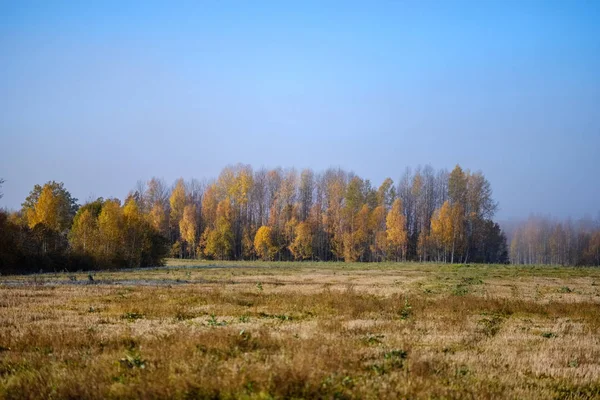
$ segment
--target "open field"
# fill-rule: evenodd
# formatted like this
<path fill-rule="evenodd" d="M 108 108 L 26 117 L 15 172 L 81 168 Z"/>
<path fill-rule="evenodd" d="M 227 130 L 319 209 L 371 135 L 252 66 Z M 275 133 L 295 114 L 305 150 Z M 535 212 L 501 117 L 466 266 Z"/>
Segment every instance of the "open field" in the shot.
<path fill-rule="evenodd" d="M 471 266 L 421 264 L 215 263 L 170 261 L 166 268 L 112 272 L 10 276 L 0 276 L 0 398 L 415 398 L 600 398 L 600 269 L 555 267 Z"/>

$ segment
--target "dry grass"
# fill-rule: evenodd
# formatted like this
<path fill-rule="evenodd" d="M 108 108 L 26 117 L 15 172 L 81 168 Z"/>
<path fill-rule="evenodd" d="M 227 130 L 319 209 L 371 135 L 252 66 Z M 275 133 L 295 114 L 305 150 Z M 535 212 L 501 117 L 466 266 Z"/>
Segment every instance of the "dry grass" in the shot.
<path fill-rule="evenodd" d="M 600 398 L 600 269 L 487 266 L 443 266 L 427 264 L 341 264 L 255 263 L 221 264 L 179 263 L 172 261 L 170 267 L 151 270 L 95 273 L 90 280 L 87 273 L 0 277 L 0 398 L 496 398 Z"/>

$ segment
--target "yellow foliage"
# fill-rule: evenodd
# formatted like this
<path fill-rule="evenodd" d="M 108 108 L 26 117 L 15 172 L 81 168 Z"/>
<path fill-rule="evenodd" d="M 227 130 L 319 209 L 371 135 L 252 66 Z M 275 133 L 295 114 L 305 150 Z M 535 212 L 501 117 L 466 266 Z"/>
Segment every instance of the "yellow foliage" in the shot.
<path fill-rule="evenodd" d="M 304 221 L 296 225 L 295 230 L 295 238 L 293 242 L 289 247 L 289 248 L 296 260 L 302 260 L 311 259 L 313 256 L 313 230 L 309 222 Z"/>
<path fill-rule="evenodd" d="M 206 238 L 205 249 L 204 251 L 206 255 L 219 259 L 227 259 L 231 257 L 234 249 L 234 235 L 233 235 L 231 218 L 232 214 L 229 197 L 218 203 L 216 213 L 216 222 L 214 228 L 208 227 L 205 233 Z"/>
<path fill-rule="evenodd" d="M 173 190 L 169 200 L 170 206 L 170 220 L 171 226 L 176 230 L 182 218 L 187 199 L 186 191 L 184 182 L 181 177 L 177 182 Z"/>
<path fill-rule="evenodd" d="M 34 228 L 38 224 L 43 224 L 48 228 L 55 231 L 59 231 L 61 227 L 60 224 L 60 205 L 58 197 L 54 194 L 52 188 L 48 185 L 44 185 L 37 202 L 33 208 L 27 210 L 27 214 L 28 224 L 30 228 Z"/>
<path fill-rule="evenodd" d="M 406 257 L 406 251 L 408 236 L 406 226 L 406 218 L 403 212 L 403 208 L 401 199 L 396 199 L 386 217 L 386 221 L 389 258 L 399 260 L 401 256 Z"/>
<path fill-rule="evenodd" d="M 191 204 L 185 206 L 182 219 L 179 224 L 181 238 L 188 244 L 188 251 L 191 255 L 195 249 L 196 235 L 197 228 L 196 217 L 196 206 Z"/>
<path fill-rule="evenodd" d="M 74 250 L 78 251 L 87 252 L 94 248 L 94 246 L 97 242 L 97 226 L 96 219 L 90 210 L 88 209 L 77 215 L 74 220 L 70 235 L 70 242 Z"/>
<path fill-rule="evenodd" d="M 98 224 L 101 241 L 104 245 L 103 251 L 105 255 L 116 253 L 118 248 L 120 250 L 124 232 L 123 211 L 118 200 L 107 200 L 103 205 L 102 210 L 98 218 Z"/>
<path fill-rule="evenodd" d="M 356 215 L 355 220 L 355 228 L 349 232 L 344 233 L 344 260 L 350 262 L 362 260 L 368 248 L 368 242 L 369 208 L 365 203 Z"/>
<path fill-rule="evenodd" d="M 254 247 L 257 254 L 260 257 L 264 260 L 270 260 L 277 253 L 278 249 L 276 245 L 274 244 L 272 236 L 272 229 L 267 226 L 261 226 L 258 230 L 255 236 L 254 243 Z"/>
<path fill-rule="evenodd" d="M 376 262 L 385 258 L 385 254 L 387 247 L 386 218 L 385 204 L 381 200 L 381 204 L 372 211 L 369 223 L 369 230 L 374 234 L 373 242 L 370 246 L 370 249 Z"/>
<path fill-rule="evenodd" d="M 431 237 L 437 247 L 443 249 L 444 256 L 451 251 L 451 260 L 453 261 L 455 250 L 463 245 L 464 233 L 464 213 L 462 205 L 458 203 L 451 205 L 449 201 L 446 201 L 439 210 L 434 211 L 431 221 Z"/>

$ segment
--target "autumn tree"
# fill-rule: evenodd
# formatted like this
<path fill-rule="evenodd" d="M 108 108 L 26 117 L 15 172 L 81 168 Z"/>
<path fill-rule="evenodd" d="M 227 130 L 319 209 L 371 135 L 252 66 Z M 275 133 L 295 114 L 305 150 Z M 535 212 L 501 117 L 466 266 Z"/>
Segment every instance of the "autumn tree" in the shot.
<path fill-rule="evenodd" d="M 378 206 L 383 206 L 387 213 L 391 207 L 395 200 L 397 195 L 393 180 L 390 178 L 386 178 L 383 182 L 378 189 L 376 193 Z"/>
<path fill-rule="evenodd" d="M 214 228 L 207 228 L 206 242 L 204 252 L 207 256 L 222 260 L 229 259 L 233 256 L 234 246 L 234 237 L 232 229 L 232 212 L 229 198 L 226 198 L 218 203 Z"/>
<path fill-rule="evenodd" d="M 303 221 L 296 225 L 295 230 L 295 237 L 292 243 L 289 247 L 292 254 L 296 260 L 303 260 L 312 259 L 314 254 L 313 241 L 314 237 L 313 228 L 309 221 Z"/>
<path fill-rule="evenodd" d="M 386 226 L 386 218 L 387 214 L 384 202 L 373 210 L 370 217 L 369 226 L 369 230 L 371 233 L 372 237 L 370 245 L 370 251 L 374 261 L 381 261 L 385 259 L 388 248 Z"/>
<path fill-rule="evenodd" d="M 101 249 L 101 253 L 105 260 L 111 263 L 115 260 L 123 257 L 123 250 L 121 247 L 124 237 L 124 227 L 123 212 L 119 200 L 115 199 L 109 199 L 104 202 L 103 206 L 98 218 L 99 238 Z"/>
<path fill-rule="evenodd" d="M 170 219 L 171 237 L 174 242 L 179 239 L 179 226 L 180 222 L 183 217 L 184 209 L 187 203 L 187 197 L 185 184 L 184 180 L 181 178 L 176 181 L 176 182 L 169 199 L 170 209 Z"/>
<path fill-rule="evenodd" d="M 196 241 L 197 230 L 196 213 L 196 205 L 192 204 L 187 204 L 184 209 L 183 216 L 179 224 L 180 232 L 180 236 L 187 246 L 187 249 L 189 256 L 194 257 L 195 255 Z"/>
<path fill-rule="evenodd" d="M 431 221 L 431 235 L 439 250 L 442 247 L 443 261 L 447 261 L 448 253 L 450 256 L 450 262 L 453 263 L 455 254 L 462 246 L 464 238 L 464 212 L 462 207 L 459 203 L 452 205 L 447 200 L 438 211 L 437 209 Z"/>
<path fill-rule="evenodd" d="M 102 209 L 104 201 L 101 197 L 96 200 L 85 204 L 79 208 L 74 218 L 72 227 L 69 233 L 69 239 L 72 249 L 77 252 L 91 254 L 97 254 L 99 243 L 98 218 Z"/>
<path fill-rule="evenodd" d="M 344 234 L 344 257 L 345 261 L 353 262 L 354 261 L 364 261 L 369 249 L 369 232 L 368 228 L 370 211 L 368 206 L 365 203 L 353 219 L 353 228 Z"/>
<path fill-rule="evenodd" d="M 266 260 L 272 260 L 276 253 L 278 252 L 278 248 L 274 242 L 272 237 L 273 233 L 271 228 L 267 226 L 261 226 L 257 231 L 254 241 L 254 247 L 257 254 L 261 259 Z"/>
<path fill-rule="evenodd" d="M 313 204 L 313 199 L 315 184 L 314 175 L 313 171 L 309 169 L 306 169 L 301 172 L 299 191 L 300 207 L 300 220 L 305 221 L 308 217 Z"/>
<path fill-rule="evenodd" d="M 122 207 L 119 200 L 115 199 L 104 200 L 100 198 L 84 205 L 79 209 L 74 219 L 73 226 L 69 234 L 69 240 L 73 252 L 78 256 L 85 257 L 86 262 L 91 262 L 98 268 L 139 267 L 154 265 L 161 265 L 167 249 L 165 240 L 162 236 L 145 217 L 141 211 L 138 199 L 134 196 L 129 196 Z"/>
<path fill-rule="evenodd" d="M 328 170 L 325 174 L 324 179 L 326 206 L 325 216 L 324 217 L 325 227 L 328 237 L 326 242 L 329 246 L 328 251 L 338 260 L 344 257 L 343 248 L 344 220 L 343 216 L 344 200 L 344 194 L 346 190 L 346 174 L 340 170 Z"/>
<path fill-rule="evenodd" d="M 144 248 L 146 237 L 146 222 L 143 215 L 140 210 L 138 203 L 134 197 L 130 197 L 126 200 L 122 209 L 123 217 L 123 246 L 124 257 L 128 266 L 131 267 L 138 267 L 141 263 L 142 255 Z"/>
<path fill-rule="evenodd" d="M 403 212 L 402 199 L 396 199 L 386 217 L 386 224 L 387 228 L 386 232 L 388 244 L 388 249 L 389 259 L 393 259 L 399 261 L 402 257 L 406 257 L 407 236 L 406 222 L 406 218 Z"/>
<path fill-rule="evenodd" d="M 50 229 L 57 232 L 66 232 L 70 227 L 78 208 L 77 199 L 73 198 L 69 192 L 64 188 L 64 184 L 51 181 L 42 186 L 36 184 L 22 205 L 22 211 L 26 218 L 31 229 L 38 224 L 43 224 Z"/>
<path fill-rule="evenodd" d="M 145 211 L 147 218 L 153 228 L 166 238 L 170 238 L 169 229 L 169 191 L 166 184 L 163 180 L 153 177 L 145 186 L 145 190 L 143 195 Z"/>
<path fill-rule="evenodd" d="M 467 197 L 467 177 L 465 173 L 462 168 L 457 164 L 452 171 L 449 176 L 448 185 L 448 195 L 450 204 L 459 204 L 464 207 L 466 203 Z"/>

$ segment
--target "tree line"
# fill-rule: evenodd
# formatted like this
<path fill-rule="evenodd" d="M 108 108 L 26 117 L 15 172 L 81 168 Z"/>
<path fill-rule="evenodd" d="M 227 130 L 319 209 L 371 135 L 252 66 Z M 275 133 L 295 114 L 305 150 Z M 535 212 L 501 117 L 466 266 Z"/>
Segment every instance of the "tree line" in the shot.
<path fill-rule="evenodd" d="M 459 165 L 450 173 L 444 170 L 435 171 L 429 166 L 412 171 L 407 170 L 397 186 L 389 177 L 378 187 L 352 173 L 339 169 L 330 169 L 320 173 L 307 169 L 299 172 L 294 169 L 261 169 L 254 171 L 250 165 L 237 165 L 224 168 L 216 180 L 204 184 L 194 180 L 189 182 L 179 179 L 170 191 L 163 181 L 156 179 L 140 184 L 132 194 L 158 231 L 170 240 L 172 256 L 186 258 L 203 257 L 222 260 L 237 259 L 351 261 L 411 260 L 453 262 L 507 262 L 506 240 L 497 224 L 491 220 L 498 205 L 492 199 L 491 186 L 482 174 L 463 171 Z"/>
<path fill-rule="evenodd" d="M 318 173 L 310 169 L 301 170 L 276 168 L 253 170 L 251 166 L 239 164 L 224 168 L 216 179 L 208 181 L 178 179 L 170 188 L 163 179 L 153 178 L 147 182 L 140 181 L 122 203 L 117 199 L 97 199 L 80 206 L 61 183 L 49 182 L 42 186 L 36 185 L 18 212 L 1 214 L 0 221 L 3 226 L 0 266 L 16 265 L 60 269 L 63 264 L 72 267 L 98 268 L 135 267 L 159 264 L 164 256 L 226 260 L 280 260 L 363 261 L 368 262 L 414 260 L 420 261 L 508 263 L 508 252 L 505 235 L 492 218 L 498 206 L 492 197 L 491 185 L 482 173 L 464 170 L 458 165 L 450 172 L 426 166 L 415 170 L 407 169 L 397 184 L 389 177 L 377 188 L 368 180 L 341 169 L 331 169 Z"/>
<path fill-rule="evenodd" d="M 130 195 L 122 206 L 118 199 L 98 199 L 80 206 L 62 184 L 52 181 L 42 186 L 36 185 L 24 202 L 20 211 L 11 213 L 0 211 L 0 273 L 23 273 L 28 272 L 133 267 L 140 267 L 161 264 L 163 259 L 168 253 L 168 242 L 152 226 L 139 209 L 136 201 Z"/>
<path fill-rule="evenodd" d="M 590 219 L 558 221 L 553 219 L 539 216 L 532 216 L 527 220 L 517 225 L 511 234 L 510 249 L 510 259 L 513 264 L 542 264 L 565 265 L 600 265 L 600 215 L 596 222 Z"/>

